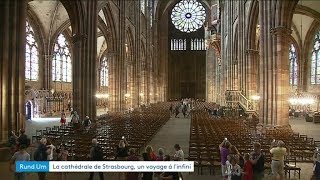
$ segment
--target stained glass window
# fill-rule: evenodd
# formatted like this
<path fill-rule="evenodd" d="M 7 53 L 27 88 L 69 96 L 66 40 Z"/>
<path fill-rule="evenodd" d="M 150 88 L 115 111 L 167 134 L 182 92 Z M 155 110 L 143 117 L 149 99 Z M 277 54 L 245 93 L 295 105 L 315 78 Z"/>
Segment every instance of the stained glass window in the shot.
<path fill-rule="evenodd" d="M 108 61 L 106 57 L 104 57 L 101 62 L 100 65 L 100 86 L 108 86 L 109 84 L 109 78 L 108 73 L 109 69 L 108 65 Z"/>
<path fill-rule="evenodd" d="M 38 47 L 37 43 L 35 39 L 34 32 L 27 20 L 26 25 L 26 42 L 25 67 L 25 80 L 28 81 L 37 81 L 39 76 L 39 58 Z"/>
<path fill-rule="evenodd" d="M 320 84 L 320 30 L 315 36 L 314 44 L 311 57 L 311 84 Z"/>
<path fill-rule="evenodd" d="M 193 32 L 199 29 L 204 23 L 206 16 L 205 9 L 200 2 L 198 2 L 195 0 L 181 0 L 180 2 L 176 4 L 172 11 L 171 17 L 172 21 L 172 22 L 177 29 L 183 32 L 187 32 L 188 33 Z"/>
<path fill-rule="evenodd" d="M 52 80 L 54 81 L 67 82 L 71 82 L 72 80 L 72 71 L 71 56 L 68 43 L 64 35 L 60 34 L 56 40 L 54 48 L 52 64 Z"/>
<path fill-rule="evenodd" d="M 144 15 L 145 13 L 145 0 L 140 0 L 140 5 L 141 11 Z"/>
<path fill-rule="evenodd" d="M 197 39 L 191 39 L 191 50 L 205 50 L 205 43 L 204 39 L 199 39 L 195 38 Z"/>
<path fill-rule="evenodd" d="M 171 50 L 186 50 L 186 46 L 187 42 L 186 44 L 186 39 L 171 39 Z"/>
<path fill-rule="evenodd" d="M 289 48 L 289 53 L 290 69 L 290 81 L 289 79 L 290 85 L 295 85 L 293 86 L 297 85 L 298 79 L 298 66 L 297 61 L 296 50 L 293 44 L 291 44 Z"/>

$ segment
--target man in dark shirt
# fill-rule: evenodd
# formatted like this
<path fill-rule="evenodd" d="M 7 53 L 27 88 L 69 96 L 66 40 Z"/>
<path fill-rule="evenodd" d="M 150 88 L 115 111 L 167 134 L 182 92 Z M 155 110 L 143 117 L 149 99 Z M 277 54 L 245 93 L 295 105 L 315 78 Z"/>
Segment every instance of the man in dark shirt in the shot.
<path fill-rule="evenodd" d="M 254 180 L 259 180 L 263 179 L 264 175 L 264 164 L 265 158 L 261 151 L 261 144 L 257 142 L 253 145 L 254 150 L 251 154 L 251 158 L 250 160 L 252 164 L 253 173 L 254 177 Z"/>
<path fill-rule="evenodd" d="M 17 136 L 14 132 L 13 130 L 12 133 L 16 140 L 17 146 L 17 148 L 18 150 L 21 145 L 25 145 L 27 148 L 30 144 L 30 143 L 26 134 L 25 135 L 25 131 L 24 129 L 20 129 L 19 132 L 19 136 Z"/>

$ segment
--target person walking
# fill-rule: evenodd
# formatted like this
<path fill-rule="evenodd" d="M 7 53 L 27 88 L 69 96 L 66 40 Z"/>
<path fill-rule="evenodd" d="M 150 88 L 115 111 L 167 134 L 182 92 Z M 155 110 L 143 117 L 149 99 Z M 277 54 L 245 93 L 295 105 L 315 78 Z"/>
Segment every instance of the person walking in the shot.
<path fill-rule="evenodd" d="M 14 172 L 15 170 L 15 162 L 18 161 L 30 161 L 30 153 L 29 155 L 26 151 L 26 147 L 27 148 L 25 144 L 23 144 L 19 147 L 19 151 L 15 152 L 10 161 L 10 171 Z M 17 180 L 26 180 L 26 178 L 27 174 L 24 172 L 15 172 L 14 175 L 14 179 Z"/>
<path fill-rule="evenodd" d="M 94 138 L 93 140 L 92 138 L 92 146 L 90 150 L 89 158 L 93 161 L 103 161 L 103 152 L 102 148 L 98 145 L 98 140 Z M 99 174 L 100 180 L 104 180 L 104 176 L 103 172 L 99 172 Z M 94 174 L 94 172 L 90 172 L 89 180 L 93 180 Z"/>

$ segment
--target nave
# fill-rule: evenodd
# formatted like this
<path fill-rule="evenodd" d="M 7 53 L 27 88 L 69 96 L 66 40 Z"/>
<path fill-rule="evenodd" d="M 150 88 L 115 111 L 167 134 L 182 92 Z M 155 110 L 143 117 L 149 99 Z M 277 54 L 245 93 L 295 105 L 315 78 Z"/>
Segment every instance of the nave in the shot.
<path fill-rule="evenodd" d="M 92 125 L 92 132 L 99 133 L 99 137 L 97 134 L 85 133 L 85 136 L 91 135 L 98 138 L 102 146 L 106 147 L 105 155 L 105 160 L 111 160 L 114 158 L 112 152 L 108 154 L 108 149 L 116 146 L 122 135 L 128 137 L 129 147 L 134 147 L 140 150 L 139 155 L 143 152 L 146 145 L 151 145 L 156 154 L 159 148 L 163 148 L 166 154 L 173 155 L 174 151 L 173 144 L 179 143 L 185 154 L 185 158 L 191 160 L 195 161 L 195 172 L 190 174 L 184 174 L 184 179 L 205 179 L 220 178 L 220 156 L 217 149 L 222 138 L 227 136 L 231 143 L 235 145 L 241 154 L 247 151 L 251 151 L 251 141 L 267 142 L 276 136 L 268 137 L 264 139 L 250 139 L 251 133 L 250 126 L 246 126 L 241 118 L 232 117 L 218 118 L 210 116 L 203 110 L 207 103 L 199 103 L 193 112 L 192 118 L 184 118 L 181 112 L 177 118 L 169 117 L 169 103 L 162 103 L 149 108 L 142 112 L 149 115 L 141 115 L 138 119 L 149 123 L 149 127 L 155 127 L 148 130 L 150 131 L 131 131 L 130 126 L 136 123 L 134 113 L 124 115 L 116 114 L 108 116 L 104 115 L 100 116 L 100 122 Z M 86 138 L 82 136 L 83 132 L 73 132 L 70 127 L 69 135 L 69 139 L 64 139 L 65 142 L 70 145 L 71 154 L 68 160 L 85 160 L 85 155 L 89 150 L 91 140 L 90 136 Z M 53 138 L 56 146 L 63 141 L 61 137 L 57 136 L 56 128 L 59 124 L 59 120 L 57 119 L 46 123 L 47 127 L 44 128 L 42 123 L 38 121 L 30 122 L 26 125 L 26 130 L 29 137 L 34 136 L 36 130 L 53 128 L 48 132 L 44 132 L 43 136 Z M 308 163 L 302 162 L 297 162 L 297 166 L 301 168 L 301 179 L 305 179 L 305 177 L 310 177 L 311 173 L 312 164 L 309 160 Z M 68 173 L 68 179 L 85 179 L 89 173 Z M 212 164 L 208 165 L 203 162 L 208 160 L 201 159 L 201 156 L 197 156 L 197 148 L 201 149 L 200 155 L 204 155 L 205 151 L 214 156 L 206 162 Z M 117 134 L 116 136 L 99 138 L 101 135 L 101 129 Z M 105 178 L 112 179 L 118 179 L 117 173 L 105 173 Z M 150 116 L 154 117 L 161 114 L 165 117 L 161 122 L 157 124 L 158 120 L 154 118 L 150 119 L 146 118 Z M 302 161 L 311 157 L 304 157 L 292 148 L 291 152 L 297 152 L 294 155 Z M 113 126 L 107 119 L 117 119 L 117 126 Z M 265 143 L 263 150 L 267 156 L 269 144 Z M 28 150 L 32 155 L 36 144 L 32 144 Z M 38 177 L 34 174 L 30 174 L 27 179 L 35 179 Z M 130 137 L 140 133 L 146 135 L 138 138 Z M 52 173 L 48 175 L 48 179 L 55 179 L 56 175 Z M 7 163 L 1 163 L 1 169 L 6 169 Z M 9 173 L 3 173 L 9 179 L 13 176 Z M 81 137 L 81 141 L 71 134 L 78 133 L 75 135 Z M 270 168 L 265 171 L 267 177 L 270 172 Z M 298 175 L 292 174 L 293 179 L 297 179 Z M 201 134 L 209 137 L 202 139 Z M 299 149 L 305 153 L 308 149 Z M 301 129 L 302 125 L 296 122 Z M 294 130 L 295 123 L 291 124 Z M 284 140 L 284 137 L 276 137 Z M 279 135 L 284 133 L 279 131 Z M 318 124 L 314 125 L 319 128 Z M 289 139 L 285 142 L 288 143 Z"/>

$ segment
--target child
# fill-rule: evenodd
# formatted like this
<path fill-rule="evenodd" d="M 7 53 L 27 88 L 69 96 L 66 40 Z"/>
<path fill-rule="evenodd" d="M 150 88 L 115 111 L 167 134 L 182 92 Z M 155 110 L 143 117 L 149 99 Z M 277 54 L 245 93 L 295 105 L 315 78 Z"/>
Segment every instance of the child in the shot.
<path fill-rule="evenodd" d="M 60 124 L 61 122 L 61 127 L 65 127 L 66 121 L 66 115 L 64 111 L 65 110 L 62 110 L 61 115 Z"/>
<path fill-rule="evenodd" d="M 229 160 L 226 162 L 227 170 L 226 175 L 228 176 L 228 180 L 241 180 L 241 167 L 237 164 L 237 160 L 234 156 L 230 156 L 230 163 Z"/>
<path fill-rule="evenodd" d="M 253 173 L 251 161 L 249 160 L 250 156 L 247 152 L 244 156 L 245 163 L 244 164 L 244 173 L 243 171 L 244 176 L 243 180 L 253 180 Z"/>

